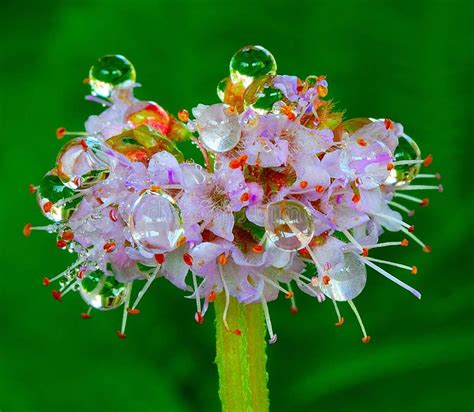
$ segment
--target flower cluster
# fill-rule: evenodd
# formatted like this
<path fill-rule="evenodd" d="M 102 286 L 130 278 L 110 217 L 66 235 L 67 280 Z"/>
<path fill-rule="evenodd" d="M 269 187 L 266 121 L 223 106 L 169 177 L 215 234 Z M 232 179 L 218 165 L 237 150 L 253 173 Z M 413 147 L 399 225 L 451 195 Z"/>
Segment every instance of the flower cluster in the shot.
<path fill-rule="evenodd" d="M 57 137 L 73 136 L 60 151 L 55 167 L 47 173 L 38 186 L 31 185 L 43 214 L 54 223 L 41 227 L 25 226 L 24 234 L 29 235 L 33 229 L 57 233 L 57 246 L 78 255 L 78 259 L 61 274 L 43 280 L 45 287 L 58 279 L 60 286 L 51 292 L 59 302 L 69 291 L 77 291 L 90 308 L 80 316 L 90 318 L 90 309 L 107 310 L 123 306 L 123 322 L 117 336 L 124 338 L 127 314 L 139 314 L 138 304 L 155 278 L 164 277 L 196 300 L 195 321 L 202 323 L 209 305 L 222 293 L 228 306 L 231 296 L 243 304 L 262 304 L 271 343 L 276 341 L 267 305 L 281 293 L 291 301 L 291 311 L 297 313 L 292 284 L 321 302 L 328 298 L 333 302 L 340 326 L 343 322 L 336 302 L 348 302 L 360 324 L 365 344 L 370 340 L 353 301 L 366 286 L 367 266 L 420 298 L 419 293 L 380 266 L 392 266 L 416 274 L 416 267 L 377 259 L 371 256 L 373 249 L 389 246 L 408 246 L 408 237 L 429 253 L 430 248 L 414 235 L 414 227 L 404 221 L 400 213 L 414 214 L 401 201 L 414 202 L 426 207 L 428 200 L 406 195 L 406 191 L 425 189 L 443 190 L 441 185 L 409 185 L 415 179 L 439 179 L 439 174 L 420 174 L 421 167 L 431 165 L 431 156 L 422 158 L 417 144 L 404 133 L 402 125 L 389 119 L 360 118 L 345 120 L 327 98 L 328 84 L 324 76 L 309 76 L 305 79 L 277 74 L 274 57 L 261 46 L 241 48 L 230 60 L 230 75 L 217 84 L 220 103 L 194 107 L 191 120 L 186 110 L 180 110 L 177 119 L 154 102 L 137 100 L 133 95 L 136 71 L 128 60 L 118 55 L 102 57 L 91 69 L 89 79 L 93 94 L 86 98 L 107 107 L 100 115 L 88 117 L 84 132 L 70 132 L 63 128 L 57 129 Z M 380 243 L 379 238 L 384 230 L 403 233 L 401 241 Z M 225 309 L 222 320 L 229 331 L 240 335 L 237 325 L 228 326 Z M 200 160 L 186 160 L 184 155 L 191 147 Z M 132 301 L 132 284 L 145 282 L 136 296 Z"/>

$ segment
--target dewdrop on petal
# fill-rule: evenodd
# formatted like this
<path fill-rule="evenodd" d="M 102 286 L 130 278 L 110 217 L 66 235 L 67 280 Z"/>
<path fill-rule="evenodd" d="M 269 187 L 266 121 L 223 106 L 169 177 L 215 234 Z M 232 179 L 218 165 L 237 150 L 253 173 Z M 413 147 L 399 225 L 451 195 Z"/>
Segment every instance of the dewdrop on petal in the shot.
<path fill-rule="evenodd" d="M 272 243 L 279 248 L 288 251 L 293 251 L 305 248 L 312 239 L 314 232 L 313 222 L 307 210 L 301 203 L 290 200 L 284 200 L 271 203 L 267 206 L 265 214 L 264 223 L 267 236 Z"/>
<path fill-rule="evenodd" d="M 141 194 L 133 206 L 129 223 L 130 229 L 133 239 L 141 250 L 153 254 L 168 252 L 177 248 L 184 234 L 183 220 L 179 208 L 171 197 L 164 192 L 159 190 L 147 190 Z"/>
<path fill-rule="evenodd" d="M 276 73 L 277 67 L 275 59 L 271 53 L 266 49 L 260 46 L 246 46 L 236 52 L 231 59 L 229 67 L 231 80 L 235 83 L 242 82 L 246 88 L 255 79 L 267 75 L 275 75 Z"/>
<path fill-rule="evenodd" d="M 365 265 L 361 261 L 356 254 L 351 252 L 347 253 L 344 253 L 342 266 L 332 271 L 327 275 L 321 277 L 327 276 L 324 281 L 319 282 L 321 291 L 329 298 L 338 301 L 348 301 L 357 297 L 363 290 L 366 284 L 367 278 L 367 273 Z"/>
<path fill-rule="evenodd" d="M 108 98 L 116 87 L 125 87 L 134 83 L 136 79 L 136 72 L 131 62 L 121 55 L 107 55 L 100 58 L 91 68 L 89 74 L 89 83 L 92 89 L 92 94 L 98 96 Z"/>
<path fill-rule="evenodd" d="M 105 274 L 100 270 L 97 270 L 88 274 L 80 283 L 79 291 L 82 298 L 87 304 L 95 309 L 103 311 L 115 309 L 124 303 L 127 297 L 128 291 L 126 285 L 116 280 L 113 276 L 109 276 Z"/>
<path fill-rule="evenodd" d="M 398 144 L 394 153 L 394 164 L 385 183 L 388 185 L 394 185 L 398 187 L 404 186 L 410 183 L 418 174 L 421 168 L 421 152 L 416 142 L 410 137 L 404 134 L 399 139 Z"/>
<path fill-rule="evenodd" d="M 125 113 L 125 117 L 130 125 L 133 127 L 137 127 L 143 125 L 148 125 L 166 135 L 170 132 L 170 117 L 166 111 L 159 105 L 153 102 L 137 102 L 130 106 Z"/>
<path fill-rule="evenodd" d="M 108 177 L 110 170 L 104 156 L 99 156 L 97 152 L 101 150 L 101 146 L 98 140 L 89 137 L 87 138 L 79 138 L 71 140 L 65 144 L 59 153 L 56 162 L 56 168 L 58 176 L 63 183 L 68 187 L 75 190 L 80 190 L 87 189 Z"/>

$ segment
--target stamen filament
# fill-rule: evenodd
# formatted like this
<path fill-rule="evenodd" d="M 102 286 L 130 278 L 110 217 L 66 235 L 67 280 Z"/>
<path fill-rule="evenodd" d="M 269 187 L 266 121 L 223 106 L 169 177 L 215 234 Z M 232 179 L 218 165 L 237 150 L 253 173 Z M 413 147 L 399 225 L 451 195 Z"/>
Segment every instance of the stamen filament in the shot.
<path fill-rule="evenodd" d="M 443 187 L 440 183 L 440 185 L 415 185 L 403 186 L 396 189 L 398 191 L 404 191 L 423 190 L 437 190 L 441 193 L 443 191 Z"/>
<path fill-rule="evenodd" d="M 264 313 L 265 320 L 270 339 L 268 340 L 269 344 L 274 344 L 277 340 L 277 336 L 273 331 L 271 320 L 269 312 L 267 303 L 264 297 L 262 295 L 261 300 L 261 301 Z"/>
<path fill-rule="evenodd" d="M 292 293 L 281 286 L 276 282 L 270 279 L 264 275 L 259 273 L 257 275 L 265 282 L 273 286 L 287 295 L 287 296 L 291 297 L 292 295 Z"/>
<path fill-rule="evenodd" d="M 404 194 L 396 192 L 394 193 L 394 197 L 397 197 L 412 201 L 418 203 L 422 202 L 422 199 L 412 196 L 411 196 Z"/>
<path fill-rule="evenodd" d="M 363 249 L 363 248 L 360 244 L 351 234 L 348 230 L 342 230 L 343 233 L 353 245 L 355 245 L 361 252 Z"/>
<path fill-rule="evenodd" d="M 340 326 L 344 323 L 344 319 L 340 314 L 340 312 L 337 303 L 334 299 L 331 299 L 333 303 L 338 320 L 338 322 L 334 325 L 339 326 Z"/>
<path fill-rule="evenodd" d="M 141 290 L 140 290 L 134 303 L 132 306 L 132 310 L 135 310 L 141 300 L 153 282 L 156 278 L 158 272 L 161 266 L 157 266 L 150 277 L 147 280 L 145 284 Z"/>
<path fill-rule="evenodd" d="M 196 276 L 192 270 L 192 279 L 193 283 L 194 291 L 196 302 L 197 313 L 201 314 L 202 312 L 201 302 L 198 290 L 198 286 Z"/>
<path fill-rule="evenodd" d="M 412 271 L 413 267 L 414 266 L 410 266 L 401 264 L 394 262 L 378 259 L 370 257 L 367 257 L 365 258 L 373 262 L 384 264 L 396 267 L 407 270 Z"/>
<path fill-rule="evenodd" d="M 129 282 L 126 287 L 126 292 L 127 294 L 126 299 L 124 303 L 124 308 L 122 318 L 122 322 L 119 337 L 124 338 L 126 337 L 125 332 L 127 320 L 129 306 L 131 295 L 133 282 Z"/>
<path fill-rule="evenodd" d="M 370 338 L 367 334 L 363 322 L 359 313 L 355 305 L 352 300 L 348 300 L 348 303 L 355 315 L 360 326 L 361 330 L 363 334 L 363 342 L 367 344 L 370 339 Z"/>
<path fill-rule="evenodd" d="M 407 213 L 408 216 L 412 216 L 416 213 L 415 212 L 414 210 L 411 210 L 404 206 L 399 203 L 392 201 L 388 201 L 388 204 L 403 211 Z"/>
<path fill-rule="evenodd" d="M 373 212 L 368 213 L 371 215 L 372 215 L 392 221 L 400 224 L 407 229 L 411 227 L 411 226 L 402 220 L 401 220 L 385 214 Z"/>
<path fill-rule="evenodd" d="M 426 244 L 423 242 L 415 235 L 411 232 L 403 228 L 401 228 L 401 232 L 402 231 L 407 235 L 409 236 L 423 248 L 426 248 Z"/>

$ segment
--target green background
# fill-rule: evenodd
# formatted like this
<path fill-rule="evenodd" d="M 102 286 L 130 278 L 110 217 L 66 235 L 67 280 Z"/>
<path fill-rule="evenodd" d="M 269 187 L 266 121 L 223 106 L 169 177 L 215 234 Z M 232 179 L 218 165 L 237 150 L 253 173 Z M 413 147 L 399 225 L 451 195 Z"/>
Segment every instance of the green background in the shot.
<path fill-rule="evenodd" d="M 0 377 L 0 408 L 1 412 L 100 411 L 219 411 L 214 350 L 213 310 L 202 326 L 193 322 L 194 303 L 165 281 L 156 282 L 141 306 L 142 314 L 128 322 L 128 339 L 120 342 L 115 335 L 122 311 L 95 315 L 91 321 L 82 321 L 77 315 L 85 308 L 77 295 L 70 295 L 59 305 L 41 284 L 41 278 L 59 273 L 73 258 L 55 247 L 53 236 L 36 232 L 27 240 L 20 233 L 25 222 L 45 223 L 27 187 L 52 167 L 61 143 L 55 139 L 54 130 L 60 126 L 79 131 L 85 118 L 100 109 L 83 98 L 88 88 L 81 83 L 94 59 L 109 53 L 122 53 L 134 62 L 142 87 L 137 96 L 155 100 L 175 114 L 179 109 L 216 101 L 215 84 L 227 74 L 228 61 L 235 50 L 247 44 L 261 44 L 274 52 L 281 74 L 327 74 L 332 98 L 351 116 L 389 117 L 403 123 L 407 132 L 416 139 L 425 154 L 434 154 L 431 170 L 443 173 L 444 193 L 431 192 L 431 205 L 414 216 L 418 234 L 434 247 L 429 256 L 415 246 L 381 251 L 376 256 L 418 265 L 417 277 L 398 270 L 393 272 L 422 291 L 421 302 L 372 271 L 365 292 L 356 300 L 373 340 L 368 346 L 361 343 L 358 326 L 347 306 L 341 307 L 346 320 L 342 328 L 334 327 L 335 317 L 331 303 L 319 305 L 311 298 L 298 294 L 299 314 L 291 316 L 287 300 L 281 299 L 270 306 L 279 342 L 268 349 L 272 411 L 469 411 L 473 409 L 472 316 L 472 217 L 472 153 L 469 149 L 472 131 L 472 9 L 468 2 L 454 1 L 269 1 L 241 0 L 237 2 L 171 1 L 30 1 L 7 1 L 2 4 L 1 97 L 1 174 Z"/>

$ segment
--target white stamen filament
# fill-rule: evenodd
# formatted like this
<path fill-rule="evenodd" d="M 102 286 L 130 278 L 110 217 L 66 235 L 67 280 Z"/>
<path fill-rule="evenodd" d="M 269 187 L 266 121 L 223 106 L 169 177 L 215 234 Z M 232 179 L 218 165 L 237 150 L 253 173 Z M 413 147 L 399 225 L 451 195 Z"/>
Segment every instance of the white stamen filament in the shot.
<path fill-rule="evenodd" d="M 287 295 L 290 295 L 290 292 L 278 284 L 278 282 L 276 282 L 270 279 L 264 275 L 259 273 L 256 274 L 265 282 L 273 286 Z"/>
<path fill-rule="evenodd" d="M 348 300 L 348 303 L 355 315 L 361 328 L 362 333 L 364 338 L 367 338 L 367 333 L 360 315 L 355 305 L 352 300 Z"/>
<path fill-rule="evenodd" d="M 223 313 L 223 317 L 222 317 L 224 325 L 227 330 L 231 330 L 230 329 L 227 322 L 227 314 L 230 302 L 230 298 L 228 288 L 223 275 L 221 265 L 218 265 L 219 272 L 224 291 L 225 295 L 225 305 Z"/>
<path fill-rule="evenodd" d="M 412 165 L 425 163 L 423 159 L 418 159 L 416 160 L 405 160 L 393 162 L 394 167 L 395 166 L 406 165 Z"/>
<path fill-rule="evenodd" d="M 381 274 L 411 293 L 416 297 L 421 300 L 421 293 L 416 290 L 410 286 L 401 281 L 397 278 L 367 259 L 359 255 L 359 259 L 368 266 L 370 267 Z"/>
<path fill-rule="evenodd" d="M 400 193 L 395 192 L 394 195 L 394 197 L 402 198 L 408 200 L 412 201 L 416 203 L 421 203 L 422 201 L 423 200 L 416 197 L 407 195 Z"/>
<path fill-rule="evenodd" d="M 196 303 L 197 312 L 201 314 L 202 314 L 201 301 L 200 299 L 198 286 L 196 276 L 192 270 L 192 278 L 194 290 L 194 292 Z"/>
<path fill-rule="evenodd" d="M 401 220 L 385 214 L 373 212 L 371 212 L 368 214 L 382 218 L 398 223 L 402 226 L 406 228 L 410 228 L 411 226 L 402 220 Z"/>
<path fill-rule="evenodd" d="M 109 101 L 102 99 L 96 96 L 91 95 L 87 95 L 85 98 L 86 100 L 100 104 L 104 106 L 110 107 L 113 105 Z"/>
<path fill-rule="evenodd" d="M 334 299 L 331 299 L 333 303 L 338 320 L 338 323 L 340 323 L 342 319 L 337 303 Z"/>
<path fill-rule="evenodd" d="M 65 276 L 72 270 L 86 261 L 89 257 L 89 256 L 84 257 L 86 258 L 80 259 L 75 262 L 65 270 L 59 274 L 48 280 L 51 283 Z"/>
<path fill-rule="evenodd" d="M 258 244 L 258 246 L 263 246 L 267 239 L 267 235 L 268 237 L 266 230 L 265 232 Z"/>
<path fill-rule="evenodd" d="M 127 294 L 126 299 L 124 304 L 124 308 L 122 318 L 121 332 L 124 336 L 127 320 L 127 318 L 129 306 L 131 295 L 133 282 L 129 282 L 126 287 L 126 291 L 125 293 Z"/>
<path fill-rule="evenodd" d="M 403 211 L 407 213 L 408 216 L 413 216 L 415 212 L 414 210 L 411 210 L 404 206 L 399 203 L 392 201 L 388 201 L 388 204 Z"/>
<path fill-rule="evenodd" d="M 267 328 L 270 338 L 268 342 L 271 344 L 275 343 L 277 339 L 277 335 L 275 334 L 274 334 L 273 330 L 270 316 L 267 303 L 264 297 L 265 296 L 261 296 L 261 301 L 264 313 Z"/>
<path fill-rule="evenodd" d="M 407 270 L 412 271 L 413 267 L 411 266 L 401 264 L 394 262 L 383 260 L 378 259 L 370 257 L 367 257 L 365 258 L 373 262 L 384 264 L 396 267 Z"/>
<path fill-rule="evenodd" d="M 136 308 L 143 297 L 153 282 L 156 278 L 158 272 L 161 266 L 162 265 L 158 265 L 155 269 L 152 274 L 147 280 L 145 284 L 141 290 L 139 292 L 135 301 L 132 306 L 132 309 L 136 309 Z"/>
<path fill-rule="evenodd" d="M 423 178 L 433 178 L 439 180 L 441 179 L 441 175 L 438 173 L 434 174 L 419 174 L 412 180 Z"/>
<path fill-rule="evenodd" d="M 51 232 L 56 232 L 61 226 L 57 224 L 50 224 L 52 225 L 42 226 L 35 226 L 37 227 L 32 226 L 31 225 L 30 230 L 44 231 Z"/>
<path fill-rule="evenodd" d="M 401 232 L 402 231 L 407 235 L 417 242 L 422 248 L 424 248 L 426 247 L 425 243 L 424 243 L 416 236 L 411 232 L 403 228 L 401 228 Z"/>
<path fill-rule="evenodd" d="M 293 290 L 290 282 L 288 282 L 287 285 L 288 290 L 291 292 L 291 297 L 290 299 L 291 303 L 291 307 L 296 309 L 296 303 Z"/>
<path fill-rule="evenodd" d="M 360 244 L 351 234 L 348 230 L 342 230 L 343 233 L 353 245 L 355 245 L 361 252 L 363 249 L 363 248 Z"/>
<path fill-rule="evenodd" d="M 395 189 L 398 191 L 403 191 L 422 190 L 437 190 L 440 192 L 444 191 L 443 190 L 443 186 L 441 185 L 411 185 L 407 186 L 403 186 Z"/>
<path fill-rule="evenodd" d="M 365 247 L 368 249 L 380 248 L 384 247 L 395 246 L 399 246 L 403 243 L 401 242 L 383 242 L 385 243 L 381 243 Z"/>

